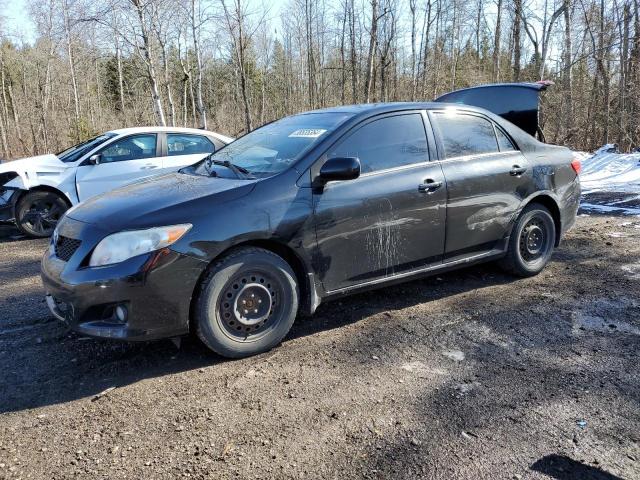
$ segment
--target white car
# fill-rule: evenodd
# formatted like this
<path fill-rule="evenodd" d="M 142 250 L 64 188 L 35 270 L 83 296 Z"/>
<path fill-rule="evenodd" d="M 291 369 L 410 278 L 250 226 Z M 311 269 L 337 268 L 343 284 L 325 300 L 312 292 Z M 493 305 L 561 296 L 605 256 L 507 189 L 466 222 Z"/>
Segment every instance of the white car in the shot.
<path fill-rule="evenodd" d="M 234 140 L 229 137 L 204 130 L 166 127 L 141 127 L 113 130 L 74 146 L 56 155 L 50 154 L 31 157 L 0 164 L 0 223 L 14 223 L 26 235 L 34 237 L 45 237 L 51 235 L 57 222 L 67 209 L 91 197 L 150 176 L 173 171 L 195 163 Z"/>

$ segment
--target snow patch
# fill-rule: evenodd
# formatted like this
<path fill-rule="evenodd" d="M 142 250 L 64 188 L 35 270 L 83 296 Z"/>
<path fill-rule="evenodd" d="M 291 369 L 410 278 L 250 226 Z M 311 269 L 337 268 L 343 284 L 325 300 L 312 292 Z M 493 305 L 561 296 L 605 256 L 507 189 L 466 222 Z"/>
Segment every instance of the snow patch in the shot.
<path fill-rule="evenodd" d="M 636 280 L 640 280 L 640 264 L 628 264 L 622 266 L 621 269 L 626 273 L 628 278 Z"/>
<path fill-rule="evenodd" d="M 465 353 L 459 350 L 449 350 L 447 351 L 443 351 L 442 354 L 446 357 L 452 360 L 457 361 L 459 362 L 464 360 L 465 358 Z"/>
<path fill-rule="evenodd" d="M 606 145 L 590 156 L 586 156 L 581 152 L 576 152 L 577 157 L 581 156 L 582 170 L 580 177 L 582 189 L 584 194 L 602 191 L 607 192 L 620 192 L 640 194 L 640 153 L 621 154 L 615 153 L 614 146 Z"/>

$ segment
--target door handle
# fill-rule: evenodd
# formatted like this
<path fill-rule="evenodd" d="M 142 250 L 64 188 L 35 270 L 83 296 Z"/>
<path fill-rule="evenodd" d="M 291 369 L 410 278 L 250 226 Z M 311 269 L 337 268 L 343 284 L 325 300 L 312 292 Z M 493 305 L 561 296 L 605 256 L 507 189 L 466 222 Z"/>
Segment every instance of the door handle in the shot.
<path fill-rule="evenodd" d="M 510 171 L 510 175 L 513 176 L 517 176 L 521 175 L 525 173 L 527 169 L 526 167 L 521 167 L 518 165 L 513 165 L 512 169 Z"/>
<path fill-rule="evenodd" d="M 157 168 L 157 165 L 149 164 L 147 164 L 139 169 L 144 170 L 153 169 Z"/>
<path fill-rule="evenodd" d="M 425 193 L 430 194 L 434 192 L 442 186 L 444 184 L 440 181 L 435 181 L 432 179 L 426 179 L 425 182 L 418 185 L 418 191 L 422 193 Z"/>

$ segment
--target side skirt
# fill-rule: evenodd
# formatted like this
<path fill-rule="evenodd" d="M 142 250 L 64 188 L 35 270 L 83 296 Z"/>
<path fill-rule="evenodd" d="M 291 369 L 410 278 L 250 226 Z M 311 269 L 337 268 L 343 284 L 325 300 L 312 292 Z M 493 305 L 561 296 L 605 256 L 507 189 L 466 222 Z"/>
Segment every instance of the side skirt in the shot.
<path fill-rule="evenodd" d="M 504 249 L 493 249 L 493 250 L 444 263 L 439 265 L 435 265 L 398 274 L 393 276 L 362 283 L 341 289 L 326 292 L 326 294 L 322 299 L 322 301 L 330 300 L 334 298 L 350 294 L 405 282 L 411 280 L 430 276 L 436 274 L 441 273 L 476 264 L 498 259 L 504 256 L 506 253 Z M 508 244 L 508 238 L 506 243 Z"/>

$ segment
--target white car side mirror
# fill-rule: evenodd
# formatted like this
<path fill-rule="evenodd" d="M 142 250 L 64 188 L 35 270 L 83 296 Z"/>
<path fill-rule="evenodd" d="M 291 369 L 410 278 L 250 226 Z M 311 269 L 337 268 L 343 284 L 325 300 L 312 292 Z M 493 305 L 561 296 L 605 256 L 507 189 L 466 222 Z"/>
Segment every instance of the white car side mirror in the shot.
<path fill-rule="evenodd" d="M 96 155 L 92 155 L 89 159 L 89 163 L 93 165 L 99 165 L 101 161 L 101 155 L 99 154 L 94 154 Z"/>

